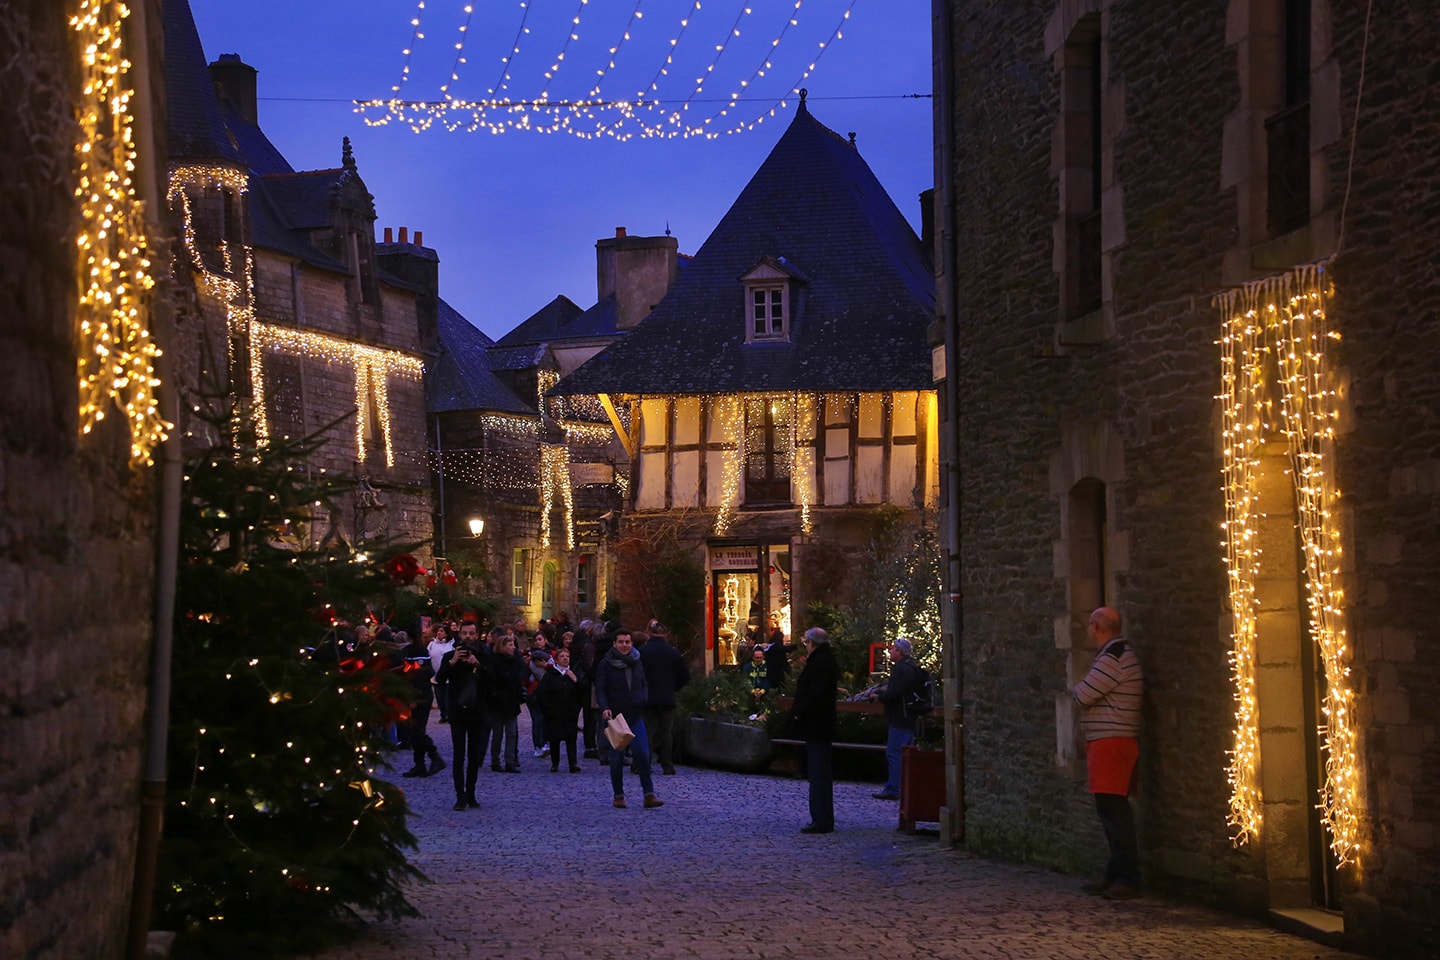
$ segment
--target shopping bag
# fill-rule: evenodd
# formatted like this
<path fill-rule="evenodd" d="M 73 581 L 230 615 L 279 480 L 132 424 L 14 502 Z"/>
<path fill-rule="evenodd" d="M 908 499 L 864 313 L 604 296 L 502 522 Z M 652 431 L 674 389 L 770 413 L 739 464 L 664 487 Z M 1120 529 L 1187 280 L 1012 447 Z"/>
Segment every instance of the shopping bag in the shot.
<path fill-rule="evenodd" d="M 604 731 L 606 738 L 613 748 L 617 750 L 624 750 L 634 739 L 634 735 L 623 715 L 617 713 L 612 717 Z"/>

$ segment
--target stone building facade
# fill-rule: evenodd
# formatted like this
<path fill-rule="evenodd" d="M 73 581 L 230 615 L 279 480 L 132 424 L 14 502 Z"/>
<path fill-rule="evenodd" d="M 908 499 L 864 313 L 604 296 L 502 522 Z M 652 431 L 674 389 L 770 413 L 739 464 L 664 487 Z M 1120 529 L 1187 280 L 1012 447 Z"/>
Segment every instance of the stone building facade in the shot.
<path fill-rule="evenodd" d="M 166 5 L 166 67 L 170 90 L 168 122 L 172 163 L 168 198 L 181 235 L 177 266 L 188 274 L 196 293 L 180 316 L 187 364 L 179 370 L 192 405 L 233 404 L 262 437 L 324 437 L 306 461 L 307 470 L 339 480 L 343 487 L 333 509 L 302 524 L 295 536 L 355 548 L 380 541 L 414 546 L 427 565 L 433 521 L 424 434 L 423 339 L 435 322 L 424 314 L 424 288 L 387 272 L 379 260 L 375 235 L 376 210 L 348 141 L 338 146 L 339 167 L 296 172 L 265 136 L 257 111 L 256 71 L 232 53 L 207 64 L 187 3 L 173 0 Z M 191 447 L 214 441 L 204 420 L 187 417 L 182 429 Z"/>
<path fill-rule="evenodd" d="M 947 365 L 937 373 L 945 424 L 953 607 L 946 669 L 951 758 L 946 834 L 977 849 L 1088 873 L 1097 870 L 1104 847 L 1088 796 L 1067 687 L 1086 668 L 1085 613 L 1103 603 L 1119 607 L 1148 679 L 1137 801 L 1147 879 L 1157 888 L 1230 904 L 1384 956 L 1433 956 L 1440 859 L 1437 855 L 1439 640 L 1423 601 L 1440 571 L 1437 519 L 1436 261 L 1440 182 L 1433 159 L 1437 127 L 1428 54 L 1440 28 L 1420 12 L 1368 16 L 1366 7 L 1319 0 L 1183 0 L 1157 8 L 1095 0 L 1032 0 L 1002 5 L 953 0 L 935 5 L 939 285 Z"/>
<path fill-rule="evenodd" d="M 84 49 L 96 36 L 71 26 L 69 5 L 23 0 L 8 6 L 0 34 L 0 85 L 6 92 L 0 120 L 0 313 L 8 386 L 0 400 L 0 639 L 7 665 L 0 688 L 0 945 L 0 955 L 16 959 L 123 956 L 133 883 L 155 591 L 158 468 L 131 458 L 131 437 L 122 409 L 108 398 L 100 402 L 107 417 L 82 436 L 76 359 L 93 346 L 81 332 L 76 236 L 85 233 L 76 146 L 86 143 L 107 161 L 115 142 L 88 135 L 109 125 L 104 89 L 85 95 Z M 152 217 L 164 208 L 164 138 L 149 121 L 160 114 L 159 2 L 133 3 L 125 25 L 114 6 L 99 3 L 93 26 L 123 29 L 123 55 L 135 65 L 121 80 L 137 92 L 130 102 L 137 165 L 132 199 L 146 203 L 144 214 L 124 203 L 113 210 L 116 221 L 146 234 L 152 258 L 165 255 L 164 231 Z M 167 351 L 169 318 L 158 295 L 137 316 Z M 82 126 L 71 106 L 94 107 L 97 126 Z"/>

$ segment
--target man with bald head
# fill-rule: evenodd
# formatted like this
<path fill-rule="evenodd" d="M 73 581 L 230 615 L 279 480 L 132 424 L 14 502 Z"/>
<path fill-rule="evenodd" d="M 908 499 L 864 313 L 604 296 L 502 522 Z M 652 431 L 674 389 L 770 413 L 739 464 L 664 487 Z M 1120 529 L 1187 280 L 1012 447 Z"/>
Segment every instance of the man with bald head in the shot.
<path fill-rule="evenodd" d="M 1141 894 L 1138 849 L 1132 809 L 1127 798 L 1138 753 L 1138 735 L 1143 686 L 1141 666 L 1132 646 L 1121 636 L 1122 624 L 1119 612 L 1111 607 L 1099 607 L 1090 614 L 1086 632 L 1097 652 L 1086 676 L 1070 691 L 1079 707 L 1085 740 L 1088 782 L 1107 841 L 1109 856 L 1103 880 L 1085 885 L 1086 890 L 1113 900 L 1133 899 Z"/>

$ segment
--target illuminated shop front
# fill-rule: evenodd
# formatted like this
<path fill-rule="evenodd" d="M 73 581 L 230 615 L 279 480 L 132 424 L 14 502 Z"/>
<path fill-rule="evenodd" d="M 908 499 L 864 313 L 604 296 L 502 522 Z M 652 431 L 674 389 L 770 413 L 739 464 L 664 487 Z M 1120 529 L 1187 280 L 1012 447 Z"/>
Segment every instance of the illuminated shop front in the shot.
<path fill-rule="evenodd" d="M 768 640 L 773 629 L 770 625 L 772 614 L 787 643 L 790 637 L 791 555 L 789 543 L 769 544 L 726 541 L 722 543 L 711 541 L 707 550 L 706 669 L 737 665 L 737 650 L 742 643 Z"/>

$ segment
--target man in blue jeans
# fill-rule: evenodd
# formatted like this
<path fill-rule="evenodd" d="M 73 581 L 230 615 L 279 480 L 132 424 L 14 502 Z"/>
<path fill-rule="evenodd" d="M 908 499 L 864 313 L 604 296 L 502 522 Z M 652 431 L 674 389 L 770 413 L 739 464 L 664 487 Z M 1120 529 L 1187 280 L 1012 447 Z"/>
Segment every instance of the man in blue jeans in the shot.
<path fill-rule="evenodd" d="M 904 748 L 914 742 L 916 735 L 916 718 L 910 714 L 907 705 L 923 683 L 923 675 L 913 656 L 913 645 L 909 639 L 901 637 L 896 639 L 887 650 L 892 665 L 889 680 L 879 693 L 871 698 L 884 703 L 887 726 L 887 746 L 886 751 L 888 774 L 885 785 L 872 797 L 883 800 L 899 800 L 903 752 Z"/>
<path fill-rule="evenodd" d="M 649 809 L 664 805 L 655 795 L 650 764 L 649 745 L 644 719 L 645 709 L 649 701 L 648 686 L 639 651 L 634 648 L 631 631 L 621 628 L 615 635 L 613 646 L 597 664 L 594 679 L 594 690 L 601 717 L 608 723 L 617 713 L 624 716 L 635 738 L 625 749 L 609 751 L 614 808 L 623 808 L 627 806 L 623 785 L 623 761 L 627 752 L 639 777 L 644 794 L 643 807 Z"/>

